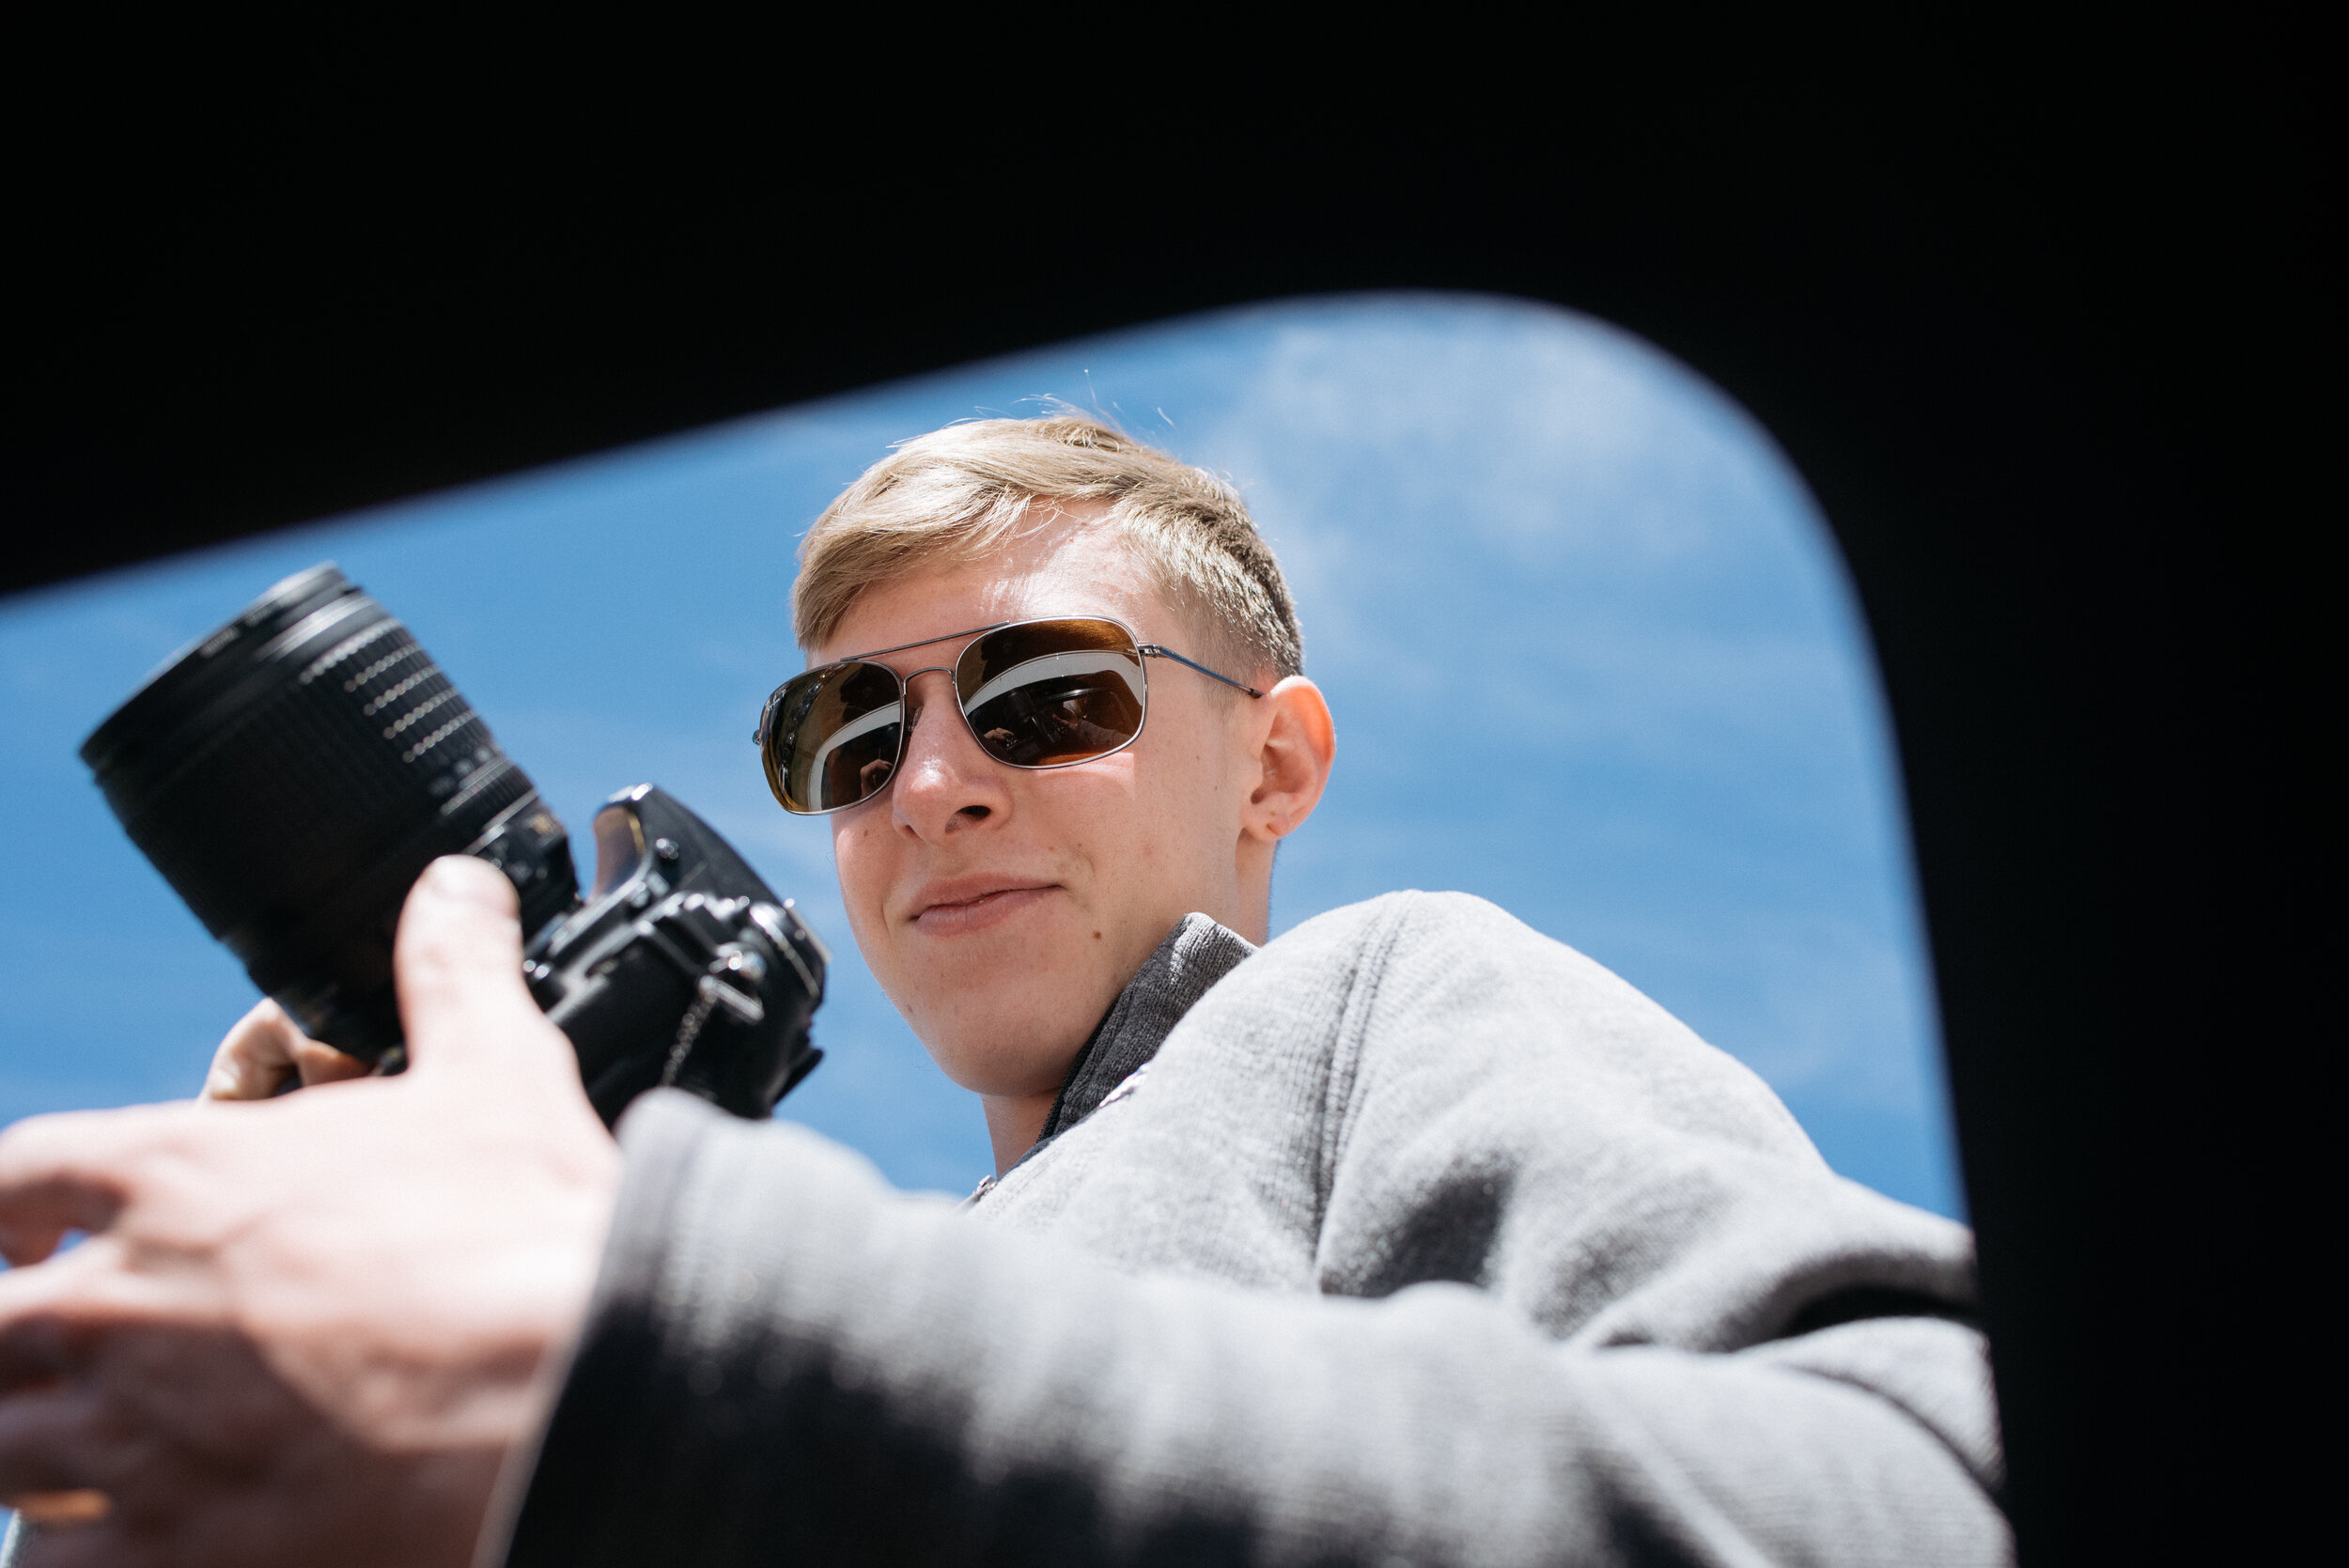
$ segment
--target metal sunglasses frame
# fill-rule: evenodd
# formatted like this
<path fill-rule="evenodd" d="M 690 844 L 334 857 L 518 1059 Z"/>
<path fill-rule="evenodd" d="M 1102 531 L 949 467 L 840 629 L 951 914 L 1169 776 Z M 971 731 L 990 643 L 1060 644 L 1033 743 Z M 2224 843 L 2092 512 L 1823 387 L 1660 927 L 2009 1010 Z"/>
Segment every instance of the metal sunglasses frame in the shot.
<path fill-rule="evenodd" d="M 1090 622 L 1111 625 L 1124 632 L 1143 659 L 1164 659 L 1179 663 L 1259 700 L 1265 693 L 1160 644 L 1143 642 L 1132 629 L 1114 617 L 1100 615 L 1055 615 L 1003 622 L 852 655 L 803 672 L 778 686 L 766 700 L 753 738 L 763 753 L 769 730 L 785 692 L 793 682 L 825 670 L 875 660 L 884 655 L 966 638 L 949 665 L 925 667 L 901 674 L 883 664 L 897 682 L 897 702 L 907 706 L 912 679 L 925 673 L 944 673 L 955 682 L 957 664 L 972 644 L 992 633 L 1026 627 L 1061 623 Z M 1146 663 L 1143 669 L 1143 716 L 1132 736 L 1109 750 L 1069 762 L 1037 765 L 1009 763 L 988 753 L 963 707 L 958 688 L 954 706 L 968 732 L 992 762 L 1025 771 L 1050 771 L 1100 760 L 1132 746 L 1146 726 L 1149 706 Z M 828 815 L 866 804 L 886 793 L 894 781 L 912 727 L 902 722 L 889 784 L 848 804 L 817 810 L 794 809 L 770 784 L 770 788 L 787 814 L 805 816 Z"/>

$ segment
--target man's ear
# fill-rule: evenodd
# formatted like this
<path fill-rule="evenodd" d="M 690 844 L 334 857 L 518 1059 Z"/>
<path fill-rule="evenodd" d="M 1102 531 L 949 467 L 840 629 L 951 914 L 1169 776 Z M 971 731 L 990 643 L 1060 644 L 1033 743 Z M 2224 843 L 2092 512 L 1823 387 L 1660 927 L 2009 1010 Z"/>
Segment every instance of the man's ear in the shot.
<path fill-rule="evenodd" d="M 1254 705 L 1257 777 L 1242 817 L 1243 836 L 1271 843 L 1296 831 L 1313 813 L 1326 786 L 1335 755 L 1334 727 L 1330 709 L 1316 685 L 1299 675 L 1281 679 Z"/>

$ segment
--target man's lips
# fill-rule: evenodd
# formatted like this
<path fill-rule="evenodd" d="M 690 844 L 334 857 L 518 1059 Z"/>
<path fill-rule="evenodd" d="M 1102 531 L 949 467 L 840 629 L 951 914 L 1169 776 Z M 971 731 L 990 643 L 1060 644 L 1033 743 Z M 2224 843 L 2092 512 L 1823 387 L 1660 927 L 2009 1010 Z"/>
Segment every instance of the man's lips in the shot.
<path fill-rule="evenodd" d="M 911 901 L 913 925 L 925 934 L 945 936 L 978 930 L 994 924 L 1036 903 L 1055 890 L 1055 883 L 992 877 L 960 879 L 926 887 Z"/>

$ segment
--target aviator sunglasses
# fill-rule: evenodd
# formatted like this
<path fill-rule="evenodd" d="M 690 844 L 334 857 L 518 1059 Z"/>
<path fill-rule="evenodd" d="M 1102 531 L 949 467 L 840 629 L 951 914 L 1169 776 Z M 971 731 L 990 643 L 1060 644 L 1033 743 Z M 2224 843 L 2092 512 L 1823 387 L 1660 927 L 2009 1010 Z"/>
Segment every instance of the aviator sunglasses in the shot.
<path fill-rule="evenodd" d="M 1171 660 L 1257 698 L 1262 692 L 1159 644 L 1143 643 L 1124 625 L 1105 618 L 1064 617 L 1001 624 L 877 650 L 807 671 L 784 684 L 767 699 L 755 735 L 770 788 L 786 812 L 821 815 L 859 804 L 883 790 L 903 760 L 910 680 L 934 670 L 951 675 L 967 729 L 988 756 L 1010 767 L 1042 771 L 1098 759 L 1131 745 L 1143 729 L 1147 708 L 1146 658 Z M 953 663 L 899 674 L 878 657 L 969 636 Z"/>

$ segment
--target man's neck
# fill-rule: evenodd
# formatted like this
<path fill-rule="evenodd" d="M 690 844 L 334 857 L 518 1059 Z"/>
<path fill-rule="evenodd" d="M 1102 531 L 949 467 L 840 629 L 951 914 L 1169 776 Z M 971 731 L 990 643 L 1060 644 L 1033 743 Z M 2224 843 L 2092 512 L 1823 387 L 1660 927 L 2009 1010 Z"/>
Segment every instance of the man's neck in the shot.
<path fill-rule="evenodd" d="M 1061 1087 L 1055 1093 L 1023 1096 L 982 1097 L 999 1177 L 1004 1176 L 1046 1137 L 1057 1137 L 1112 1097 L 1116 1088 L 1148 1063 L 1195 1001 L 1256 949 L 1252 943 L 1202 913 L 1185 916 L 1127 986 L 1077 1054 Z"/>
<path fill-rule="evenodd" d="M 1003 1175 L 1039 1141 L 1059 1094 L 1055 1091 L 1035 1095 L 1019 1096 L 983 1096 L 983 1106 L 998 1177 Z"/>

